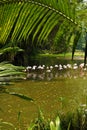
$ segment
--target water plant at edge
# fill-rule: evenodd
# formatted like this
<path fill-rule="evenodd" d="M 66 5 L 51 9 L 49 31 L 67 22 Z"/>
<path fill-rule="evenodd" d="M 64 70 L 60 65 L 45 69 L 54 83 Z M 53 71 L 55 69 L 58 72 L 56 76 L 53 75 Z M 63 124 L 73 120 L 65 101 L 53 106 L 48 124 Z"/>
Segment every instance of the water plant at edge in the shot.
<path fill-rule="evenodd" d="M 50 122 L 50 130 L 61 130 L 60 121 L 60 117 L 59 119 L 58 115 L 55 121 L 55 125 L 53 121 Z"/>

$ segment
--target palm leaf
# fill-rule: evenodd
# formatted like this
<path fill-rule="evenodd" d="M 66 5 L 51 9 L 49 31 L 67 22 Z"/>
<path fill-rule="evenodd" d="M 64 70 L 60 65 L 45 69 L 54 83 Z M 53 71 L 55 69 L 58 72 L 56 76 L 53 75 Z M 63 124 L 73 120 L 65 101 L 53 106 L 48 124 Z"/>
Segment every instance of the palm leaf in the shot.
<path fill-rule="evenodd" d="M 77 24 L 74 20 L 73 11 L 70 4 L 68 0 L 58 0 L 58 2 L 53 0 L 26 0 L 28 1 L 22 0 L 24 1 L 20 2 L 17 0 L 16 1 L 16 2 L 11 0 L 7 1 L 8 0 L 2 0 L 0 7 L 1 5 L 2 10 L 2 14 L 4 14 L 2 17 L 1 22 L 4 21 L 3 25 L 1 25 L 1 33 L 0 42 L 2 43 L 6 43 L 9 37 L 10 32 L 12 32 L 12 34 L 10 36 L 10 40 L 13 41 L 21 41 L 22 39 L 26 39 L 29 37 L 32 32 L 33 34 L 32 40 L 34 41 L 35 38 L 38 37 L 38 42 L 40 42 L 40 44 L 43 40 L 45 41 L 48 37 L 52 30 L 58 25 L 60 29 L 60 25 L 62 25 L 62 21 L 59 25 L 60 18 L 67 21 L 67 26 L 69 26 L 69 24 L 73 23 L 73 25 L 77 25 Z M 7 9 L 5 12 L 3 11 L 6 9 Z M 17 18 L 17 22 L 16 19 L 16 17 Z M 15 27 L 14 24 L 14 22 L 15 23 Z M 18 19 L 17 17 L 18 16 Z M 14 29 L 13 27 L 14 26 Z"/>
<path fill-rule="evenodd" d="M 23 72 L 24 68 L 25 67 L 20 66 L 19 68 L 19 66 L 15 66 L 6 62 L 1 62 L 0 65 L 0 80 L 1 82 L 10 81 L 21 79 L 23 79 L 25 77 L 25 73 Z"/>
<path fill-rule="evenodd" d="M 61 38 L 62 40 L 65 36 L 66 41 L 63 43 L 66 44 L 65 42 L 69 42 L 70 38 L 73 34 L 74 31 L 77 30 L 77 25 L 80 29 L 81 27 L 75 20 L 75 4 L 71 4 L 69 0 L 27 0 L 28 1 L 24 0 L 20 1 L 21 0 L 0 0 L 0 35 L 1 33 L 0 39 L 0 43 L 5 44 L 9 44 L 7 43 L 14 42 L 21 43 L 22 40 L 28 41 L 29 37 L 33 36 L 32 37 L 32 43 L 36 44 L 36 42 L 40 44 L 41 42 L 41 44 L 45 42 L 49 39 L 50 35 L 55 28 L 57 28 L 57 30 L 55 30 L 55 34 L 53 42 L 55 43 L 54 45 L 58 43 L 59 44 L 61 44 Z M 73 55 L 77 44 L 76 41 L 73 45 L 73 49 L 72 54 Z M 79 33 L 81 33 L 80 30 Z"/>
<path fill-rule="evenodd" d="M 15 66 L 7 62 L 1 62 L 0 64 L 0 68 L 1 72 L 3 70 L 15 70 L 20 71 L 24 70 L 24 67 L 20 66 Z"/>
<path fill-rule="evenodd" d="M 67 34 L 65 33 L 67 29 L 69 33 L 69 29 L 68 28 L 70 28 L 71 26 L 68 27 L 67 25 L 69 24 L 68 24 L 66 19 L 62 23 L 60 26 L 59 30 L 57 32 L 55 37 L 55 39 L 54 38 L 55 42 L 54 43 L 56 43 L 59 42 L 61 38 L 62 40 L 64 34 Z M 70 35 L 68 34 L 68 35 Z M 67 27 L 67 28 L 66 27 Z"/>
<path fill-rule="evenodd" d="M 13 76 L 17 75 L 15 76 L 20 75 L 24 75 L 24 73 L 23 72 L 19 72 L 12 70 L 14 71 L 10 70 L 5 70 L 1 72 L 0 73 L 0 77 L 9 76 Z"/>
<path fill-rule="evenodd" d="M 48 9 L 44 10 L 44 13 L 42 13 L 39 19 L 38 23 L 40 24 L 37 26 L 37 29 L 35 31 L 34 35 L 33 35 L 33 41 L 34 40 L 36 35 L 38 34 L 38 33 L 42 28 L 46 21 L 47 20 L 47 16 L 50 16 L 51 15 L 51 11 L 49 12 Z M 39 23 L 40 20 L 41 22 Z M 42 18 L 43 18 L 43 19 Z M 41 19 L 42 19 L 42 20 Z"/>

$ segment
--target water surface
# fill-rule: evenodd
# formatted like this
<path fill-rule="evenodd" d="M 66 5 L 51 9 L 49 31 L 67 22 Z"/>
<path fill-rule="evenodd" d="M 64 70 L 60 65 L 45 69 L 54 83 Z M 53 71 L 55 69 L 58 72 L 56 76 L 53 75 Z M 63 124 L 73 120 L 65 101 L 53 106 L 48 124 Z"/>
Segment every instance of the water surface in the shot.
<path fill-rule="evenodd" d="M 34 102 L 29 102 L 27 101 L 11 95 L 6 94 L 2 92 L 0 94 L 0 120 L 10 122 L 18 126 L 18 124 L 21 124 L 18 121 L 18 116 L 20 112 L 20 121 L 23 126 L 27 126 L 30 122 L 32 120 L 38 116 L 38 108 L 40 108 L 43 112 L 44 116 L 47 118 L 51 117 L 53 118 L 58 111 L 62 111 L 66 112 L 71 111 L 75 111 L 75 110 L 79 105 L 84 104 L 86 103 L 87 89 L 87 70 L 83 71 L 79 69 L 75 70 L 67 69 L 69 70 L 59 70 L 55 69 L 57 70 L 49 73 L 48 72 L 48 77 L 49 77 L 50 74 L 54 76 L 50 79 L 47 79 L 47 77 L 44 79 L 37 78 L 39 79 L 37 79 L 29 78 L 25 80 L 23 80 L 19 82 L 12 83 L 11 85 L 8 85 L 4 88 L 6 88 L 11 92 L 21 93 L 30 97 L 34 99 Z M 54 65 L 55 63 L 51 64 Z M 38 73 L 41 74 L 42 72 Z M 65 61 L 64 64 L 66 64 Z M 78 65 L 80 63 L 79 61 Z"/>

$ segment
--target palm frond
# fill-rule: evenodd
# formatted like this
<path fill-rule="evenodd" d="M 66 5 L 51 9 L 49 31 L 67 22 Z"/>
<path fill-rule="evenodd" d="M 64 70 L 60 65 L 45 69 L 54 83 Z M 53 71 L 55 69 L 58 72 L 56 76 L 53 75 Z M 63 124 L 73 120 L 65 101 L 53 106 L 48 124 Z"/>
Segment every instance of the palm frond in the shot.
<path fill-rule="evenodd" d="M 1 34 L 0 39 L 0 43 L 6 43 L 10 40 L 11 41 L 22 41 L 22 39 L 29 39 L 27 38 L 31 35 L 29 34 L 33 34 L 32 39 L 33 43 L 36 37 L 38 42 L 38 43 L 44 41 L 48 38 L 49 35 L 56 26 L 58 26 L 58 29 L 61 30 L 61 28 L 60 27 L 64 25 L 64 21 L 66 21 L 67 25 L 67 27 L 71 25 L 72 22 L 74 26 L 78 24 L 75 21 L 73 13 L 74 12 L 70 3 L 68 0 L 57 0 L 59 1 L 53 0 L 22 0 L 24 1 L 16 0 L 2 0 L 1 2 L 0 0 L 1 6 L 0 4 L 1 12 L 0 10 L 1 18 L 0 32 Z"/>
<path fill-rule="evenodd" d="M 14 80 L 23 79 L 25 77 L 25 73 L 24 72 L 23 73 L 24 67 L 20 66 L 19 68 L 19 66 L 15 66 L 7 62 L 1 62 L 0 65 L 0 82 L 5 82 Z"/>

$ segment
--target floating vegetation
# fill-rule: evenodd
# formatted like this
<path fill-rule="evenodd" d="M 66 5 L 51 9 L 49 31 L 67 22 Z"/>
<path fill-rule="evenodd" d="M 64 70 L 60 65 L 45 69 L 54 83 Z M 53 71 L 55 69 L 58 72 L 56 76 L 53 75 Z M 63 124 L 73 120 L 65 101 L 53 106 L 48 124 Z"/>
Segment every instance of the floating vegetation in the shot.
<path fill-rule="evenodd" d="M 19 93 L 12 92 L 6 91 L 4 92 L 10 95 L 13 95 L 22 99 L 33 102 L 34 100 L 31 98 L 23 94 Z"/>

